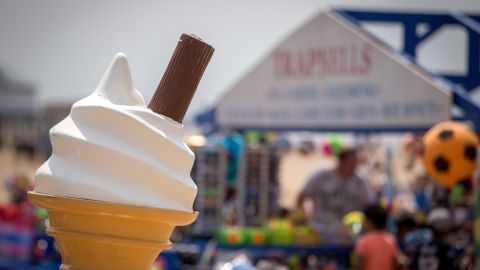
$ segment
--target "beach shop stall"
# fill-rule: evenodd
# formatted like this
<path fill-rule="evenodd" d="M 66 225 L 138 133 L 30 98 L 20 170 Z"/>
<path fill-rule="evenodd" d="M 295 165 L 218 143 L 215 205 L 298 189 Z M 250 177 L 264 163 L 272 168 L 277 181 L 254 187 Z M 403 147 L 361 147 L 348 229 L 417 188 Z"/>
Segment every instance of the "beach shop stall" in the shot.
<path fill-rule="evenodd" d="M 196 121 L 205 134 L 233 130 L 242 132 L 254 130 L 259 131 L 291 132 L 300 131 L 321 132 L 341 132 L 359 134 L 415 132 L 424 132 L 437 123 L 449 120 L 464 121 L 477 131 L 480 126 L 480 109 L 464 88 L 439 75 L 435 75 L 415 63 L 413 58 L 407 54 L 410 47 L 405 45 L 406 52 L 396 51 L 365 30 L 354 16 L 360 14 L 353 11 L 329 10 L 316 15 L 282 41 L 239 80 L 220 98 L 214 107 L 198 115 Z M 402 18 L 400 14 L 393 18 Z"/>

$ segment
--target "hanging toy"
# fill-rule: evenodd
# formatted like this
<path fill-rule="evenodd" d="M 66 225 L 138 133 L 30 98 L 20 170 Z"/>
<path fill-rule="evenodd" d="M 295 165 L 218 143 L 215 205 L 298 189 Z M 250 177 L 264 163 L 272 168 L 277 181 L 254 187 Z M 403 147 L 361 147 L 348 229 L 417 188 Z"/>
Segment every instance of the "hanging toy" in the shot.
<path fill-rule="evenodd" d="M 443 186 L 450 188 L 454 187 L 457 183 L 469 180 L 476 169 L 476 164 L 478 141 L 478 137 L 472 130 L 462 123 L 449 121 L 440 123 L 431 128 L 423 137 L 423 160 L 427 173 L 436 181 Z"/>

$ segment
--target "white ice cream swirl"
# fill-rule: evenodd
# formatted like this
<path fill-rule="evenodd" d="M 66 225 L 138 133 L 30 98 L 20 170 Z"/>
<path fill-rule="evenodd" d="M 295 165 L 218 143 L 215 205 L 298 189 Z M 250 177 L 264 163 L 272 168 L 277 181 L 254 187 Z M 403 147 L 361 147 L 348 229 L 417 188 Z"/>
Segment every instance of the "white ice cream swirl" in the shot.
<path fill-rule="evenodd" d="M 183 125 L 168 118 L 155 113 L 146 107 L 142 96 L 133 86 L 129 67 L 125 55 L 119 53 L 115 57 L 94 93 L 74 104 L 68 117 L 59 123 L 50 130 L 50 137 L 53 148 L 53 155 L 38 169 L 35 180 L 35 192 L 59 196 L 145 206 L 191 212 L 197 189 L 190 176 L 194 155 L 183 141 Z"/>

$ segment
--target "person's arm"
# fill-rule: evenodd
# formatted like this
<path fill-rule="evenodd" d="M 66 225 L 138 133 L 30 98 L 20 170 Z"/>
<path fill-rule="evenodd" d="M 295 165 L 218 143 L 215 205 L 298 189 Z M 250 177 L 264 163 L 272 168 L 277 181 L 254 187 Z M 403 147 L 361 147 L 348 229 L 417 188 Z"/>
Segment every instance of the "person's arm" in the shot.
<path fill-rule="evenodd" d="M 397 252 L 399 253 L 394 257 L 392 264 L 393 264 L 393 268 L 391 269 L 402 270 L 408 267 L 408 261 L 409 263 L 408 257 L 401 252 Z"/>
<path fill-rule="evenodd" d="M 402 252 L 398 245 L 397 241 L 393 235 L 391 237 L 393 244 L 393 252 L 394 256 L 392 260 L 392 269 L 401 270 L 406 269 L 404 268 L 408 267 L 408 259 L 406 255 Z"/>
<path fill-rule="evenodd" d="M 365 255 L 368 249 L 366 246 L 367 246 L 367 244 L 364 237 L 360 237 L 356 242 L 355 244 L 354 251 L 354 269 L 357 270 L 364 270 L 365 268 Z"/>
<path fill-rule="evenodd" d="M 355 270 L 364 270 L 365 264 L 365 260 L 363 256 L 358 254 L 356 254 L 355 257 Z"/>
<path fill-rule="evenodd" d="M 298 209 L 303 209 L 304 204 L 306 200 L 308 197 L 308 196 L 304 191 L 303 189 L 299 194 L 297 198 L 296 207 Z"/>
<path fill-rule="evenodd" d="M 309 178 L 301 191 L 298 196 L 297 199 L 296 205 L 297 209 L 302 209 L 303 211 L 305 200 L 310 199 L 314 196 L 315 196 L 314 192 L 315 188 L 315 183 L 319 176 L 319 175 L 320 174 L 316 173 Z"/>

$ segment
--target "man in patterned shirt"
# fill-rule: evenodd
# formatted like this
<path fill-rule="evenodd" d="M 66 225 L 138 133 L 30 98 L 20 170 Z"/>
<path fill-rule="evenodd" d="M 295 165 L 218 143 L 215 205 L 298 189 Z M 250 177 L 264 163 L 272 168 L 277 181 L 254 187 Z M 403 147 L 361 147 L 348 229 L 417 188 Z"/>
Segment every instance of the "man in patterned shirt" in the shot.
<path fill-rule="evenodd" d="M 320 229 L 338 228 L 341 226 L 343 217 L 350 212 L 355 211 L 361 211 L 372 202 L 373 198 L 371 190 L 364 181 L 356 173 L 357 164 L 358 164 L 357 150 L 353 148 L 347 148 L 342 150 L 338 157 L 338 162 L 336 168 L 322 171 L 316 173 L 309 179 L 298 197 L 297 204 L 298 208 L 303 208 L 306 200 L 310 199 L 313 203 L 314 212 L 312 218 L 313 225 Z"/>

